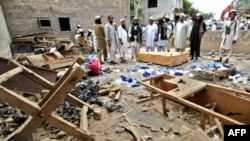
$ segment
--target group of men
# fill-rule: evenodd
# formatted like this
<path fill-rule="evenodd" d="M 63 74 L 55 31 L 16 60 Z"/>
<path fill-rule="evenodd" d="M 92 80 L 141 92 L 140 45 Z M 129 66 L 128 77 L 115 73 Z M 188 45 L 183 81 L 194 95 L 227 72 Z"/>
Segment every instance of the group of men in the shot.
<path fill-rule="evenodd" d="M 133 22 L 127 31 L 125 18 L 120 20 L 120 24 L 117 28 L 115 23 L 113 22 L 114 18 L 111 14 L 108 17 L 107 22 L 104 26 L 102 23 L 101 16 L 95 16 L 95 23 L 93 27 L 93 31 L 95 36 L 95 46 L 98 57 L 101 65 L 107 60 L 109 52 L 109 62 L 111 66 L 117 64 L 116 60 L 116 54 L 119 53 L 120 59 L 120 63 L 126 63 L 125 54 L 126 56 L 127 49 L 130 45 L 132 52 L 131 57 L 134 58 L 136 54 L 140 52 L 140 50 L 143 38 L 143 35 L 145 35 L 146 45 L 146 51 L 154 51 L 156 45 L 158 52 L 163 52 L 170 51 L 170 47 L 174 47 L 176 52 L 183 52 L 186 48 L 188 42 L 190 47 L 190 60 L 197 60 L 200 55 L 200 48 L 201 40 L 203 36 L 206 31 L 206 25 L 203 20 L 203 16 L 199 13 L 196 14 L 196 18 L 193 20 L 191 25 L 186 21 L 185 14 L 181 13 L 179 19 L 174 25 L 167 17 L 157 19 L 157 24 L 153 21 L 155 21 L 153 17 L 149 17 L 148 25 L 143 29 L 140 25 L 137 17 L 133 18 Z M 224 25 L 222 39 L 219 54 L 219 60 L 216 61 L 222 62 L 222 58 L 224 53 L 227 52 L 226 58 L 223 62 L 227 63 L 232 54 L 232 47 L 238 39 L 239 27 L 239 22 L 235 19 L 236 13 L 235 9 L 229 12 L 229 19 Z M 81 40 L 82 31 L 80 27 L 79 30 L 80 36 L 78 36 L 78 40 L 80 45 L 87 46 L 85 41 L 83 39 Z"/>

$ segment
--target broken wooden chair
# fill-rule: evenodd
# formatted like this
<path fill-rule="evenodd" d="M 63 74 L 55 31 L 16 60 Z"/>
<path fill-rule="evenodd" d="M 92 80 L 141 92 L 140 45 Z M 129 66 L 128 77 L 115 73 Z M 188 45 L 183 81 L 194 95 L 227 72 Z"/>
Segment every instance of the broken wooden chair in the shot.
<path fill-rule="evenodd" d="M 71 65 L 66 74 L 61 77 L 56 84 L 54 84 L 27 68 L 21 65 L 17 62 L 11 59 L 8 64 L 10 66 L 17 66 L 0 76 L 0 100 L 8 103 L 13 106 L 30 115 L 26 121 L 15 131 L 6 138 L 5 139 L 6 141 L 11 139 L 15 141 L 23 140 L 27 140 L 33 131 L 44 123 L 50 124 L 51 125 L 81 140 L 88 141 L 95 140 L 87 130 L 87 123 L 81 122 L 80 128 L 73 124 L 65 120 L 57 115 L 54 110 L 59 105 L 62 100 L 66 99 L 71 103 L 80 107 L 83 107 L 85 114 L 87 109 L 92 107 L 76 98 L 69 93 L 75 86 L 76 83 L 85 75 L 85 71 L 81 67 L 80 65 L 84 60 L 80 57 L 75 60 L 74 64 Z M 27 77 L 36 83 L 40 85 L 49 90 L 49 93 L 38 103 L 29 100 L 9 89 L 8 89 L 1 85 L 10 78 L 20 73 Z M 85 122 L 86 120 L 86 115 L 82 114 Z"/>

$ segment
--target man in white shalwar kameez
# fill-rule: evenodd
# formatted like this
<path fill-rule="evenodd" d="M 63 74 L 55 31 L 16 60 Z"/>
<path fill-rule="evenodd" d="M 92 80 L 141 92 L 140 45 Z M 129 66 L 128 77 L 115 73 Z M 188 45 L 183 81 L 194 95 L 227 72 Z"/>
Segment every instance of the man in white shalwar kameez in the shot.
<path fill-rule="evenodd" d="M 177 52 L 182 51 L 180 52 L 185 51 L 186 45 L 186 40 L 190 39 L 189 38 L 189 23 L 185 21 L 185 14 L 181 13 L 183 14 L 180 14 L 180 16 L 179 20 L 176 25 L 176 27 L 174 31 L 174 42 L 175 48 Z"/>
<path fill-rule="evenodd" d="M 236 42 L 238 40 L 239 28 L 239 24 L 240 24 L 238 20 L 236 20 L 236 9 L 235 11 L 234 9 L 229 12 L 229 16 L 230 20 L 226 21 L 224 25 L 222 36 L 223 39 L 221 43 L 219 54 L 220 59 L 217 61 L 222 62 L 223 53 L 226 52 L 227 52 L 226 60 L 222 63 L 228 63 L 229 59 L 230 58 L 232 54 L 232 50 L 233 46 Z"/>
<path fill-rule="evenodd" d="M 146 49 L 147 53 L 149 51 L 154 51 L 155 43 L 157 36 L 156 38 L 158 30 L 158 26 L 154 23 L 152 22 L 154 22 L 154 18 L 153 17 L 149 17 L 149 22 L 147 26 L 146 27 L 145 33 L 146 39 Z"/>
<path fill-rule="evenodd" d="M 126 63 L 127 61 L 123 58 L 125 58 L 125 54 L 127 50 L 128 44 L 127 40 L 128 36 L 128 33 L 127 32 L 125 19 L 121 19 L 120 22 L 121 23 L 118 28 L 118 33 L 119 41 L 120 45 L 118 50 L 119 50 L 121 61 L 121 63 Z"/>
<path fill-rule="evenodd" d="M 110 65 L 114 65 L 118 63 L 115 62 L 115 53 L 117 46 L 116 36 L 115 31 L 115 26 L 113 24 L 113 17 L 114 16 L 110 15 L 108 17 L 108 23 L 105 24 L 105 30 L 106 40 L 108 45 L 108 49 L 110 54 Z"/>

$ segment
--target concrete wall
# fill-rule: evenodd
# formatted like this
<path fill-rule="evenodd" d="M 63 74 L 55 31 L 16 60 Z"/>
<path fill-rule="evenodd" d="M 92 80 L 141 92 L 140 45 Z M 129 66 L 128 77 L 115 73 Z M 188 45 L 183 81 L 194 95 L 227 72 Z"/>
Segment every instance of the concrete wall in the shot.
<path fill-rule="evenodd" d="M 72 40 L 76 29 L 77 24 L 81 24 L 84 30 L 92 29 L 94 22 L 94 17 L 97 15 L 102 15 L 104 25 L 107 21 L 107 15 L 113 15 L 115 19 L 113 20 L 118 24 L 120 19 L 126 17 L 127 20 L 129 20 L 129 0 L 103 0 L 105 1 L 97 0 L 0 0 L 6 21 L 8 26 L 11 37 L 15 37 L 23 35 L 30 34 L 47 31 L 52 32 L 55 36 L 60 37 L 70 37 Z M 65 17 L 70 19 L 70 31 L 61 31 L 59 23 L 59 17 Z M 38 18 L 49 18 L 51 22 L 51 27 L 40 27 L 38 22 Z"/>
<path fill-rule="evenodd" d="M 3 13 L 1 5 L 0 6 L 0 57 L 6 58 L 10 59 L 12 56 L 10 47 L 10 43 L 11 41 L 7 27 Z"/>
<path fill-rule="evenodd" d="M 219 51 L 219 48 L 222 40 L 221 35 L 222 35 L 222 31 L 207 31 L 202 39 L 201 44 L 201 50 L 204 51 L 209 51 L 214 50 Z M 235 44 L 233 49 L 233 53 L 250 53 L 250 30 L 246 30 L 248 31 L 241 31 L 240 30 L 239 39 L 236 44 Z"/>

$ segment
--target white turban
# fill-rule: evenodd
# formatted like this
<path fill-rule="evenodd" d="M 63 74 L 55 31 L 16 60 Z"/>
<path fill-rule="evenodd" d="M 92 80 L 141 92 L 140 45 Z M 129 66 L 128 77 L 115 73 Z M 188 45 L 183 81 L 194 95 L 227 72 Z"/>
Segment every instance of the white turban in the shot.
<path fill-rule="evenodd" d="M 126 20 L 122 18 L 121 20 L 120 18 L 120 22 L 121 22 Z"/>
<path fill-rule="evenodd" d="M 180 16 L 184 16 L 185 18 L 185 14 L 183 13 L 181 13 Z"/>
<path fill-rule="evenodd" d="M 154 17 L 150 16 L 149 18 L 150 20 L 154 20 Z"/>
<path fill-rule="evenodd" d="M 95 16 L 95 19 L 100 19 L 102 17 L 100 16 Z"/>
<path fill-rule="evenodd" d="M 197 13 L 196 16 L 201 16 L 201 13 Z"/>

